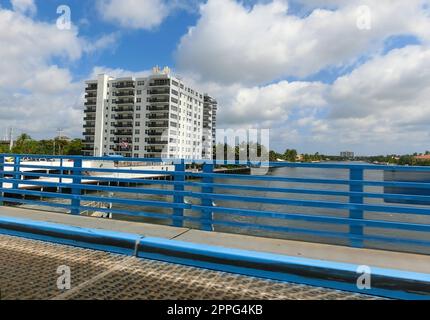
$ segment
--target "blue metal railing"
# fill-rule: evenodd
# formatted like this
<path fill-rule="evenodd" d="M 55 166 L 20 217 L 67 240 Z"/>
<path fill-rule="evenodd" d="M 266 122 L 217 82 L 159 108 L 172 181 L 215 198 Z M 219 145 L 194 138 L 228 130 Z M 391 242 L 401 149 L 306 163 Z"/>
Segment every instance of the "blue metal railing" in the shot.
<path fill-rule="evenodd" d="M 179 227 L 187 225 L 207 231 L 222 231 L 297 239 L 319 242 L 333 242 L 358 247 L 380 246 L 392 250 L 430 252 L 430 206 L 430 184 L 426 181 L 385 181 L 382 176 L 374 176 L 374 172 L 398 172 L 429 173 L 430 167 L 386 166 L 348 163 L 263 163 L 273 169 L 268 175 L 228 174 L 215 172 L 218 165 L 233 164 L 248 166 L 252 164 L 232 161 L 173 160 L 128 158 L 18 155 L 0 155 L 0 204 L 29 204 L 62 209 L 74 215 L 89 211 L 94 211 L 161 221 Z M 103 163 L 163 164 L 163 169 L 150 169 L 144 166 L 132 169 L 120 167 L 87 167 L 88 161 Z M 386 187 L 405 188 L 418 188 L 426 192 L 418 194 L 384 192 Z M 200 165 L 201 172 L 186 171 L 189 164 Z M 158 175 L 166 180 L 155 180 L 144 175 Z M 95 203 L 113 204 L 105 207 L 91 205 Z M 134 184 L 145 185 L 145 188 L 129 186 Z M 51 160 L 40 162 L 31 160 L 37 160 Z M 101 196 L 100 192 L 111 196 Z M 415 201 L 421 205 L 411 205 Z"/>

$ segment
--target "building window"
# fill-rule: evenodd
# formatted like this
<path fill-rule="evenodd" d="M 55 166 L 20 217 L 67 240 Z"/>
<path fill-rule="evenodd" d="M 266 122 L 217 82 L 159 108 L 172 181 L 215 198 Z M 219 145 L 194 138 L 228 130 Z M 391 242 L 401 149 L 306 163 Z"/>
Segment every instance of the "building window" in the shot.
<path fill-rule="evenodd" d="M 141 106 L 136 106 L 136 111 L 140 111 L 141 110 Z"/>
<path fill-rule="evenodd" d="M 140 130 L 138 129 L 136 129 L 135 132 L 135 134 L 138 134 L 136 135 L 140 134 Z"/>
<path fill-rule="evenodd" d="M 135 125 L 136 127 L 140 127 L 140 122 L 136 122 Z"/>

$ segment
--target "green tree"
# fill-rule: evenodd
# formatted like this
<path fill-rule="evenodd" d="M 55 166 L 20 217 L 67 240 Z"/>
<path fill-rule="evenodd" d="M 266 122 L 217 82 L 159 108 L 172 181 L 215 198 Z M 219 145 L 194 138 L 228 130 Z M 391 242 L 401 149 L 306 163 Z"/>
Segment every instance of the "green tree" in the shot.
<path fill-rule="evenodd" d="M 22 154 L 33 154 L 37 146 L 37 142 L 33 140 L 32 139 L 28 134 L 22 133 L 18 138 L 15 145 L 12 150 L 13 153 Z"/>
<path fill-rule="evenodd" d="M 82 155 L 82 140 L 80 139 L 75 139 L 70 142 L 67 145 L 64 149 L 64 154 L 67 155 Z"/>
<path fill-rule="evenodd" d="M 296 150 L 294 149 L 287 149 L 284 154 L 284 159 L 290 162 L 296 162 L 297 156 L 298 154 Z"/>

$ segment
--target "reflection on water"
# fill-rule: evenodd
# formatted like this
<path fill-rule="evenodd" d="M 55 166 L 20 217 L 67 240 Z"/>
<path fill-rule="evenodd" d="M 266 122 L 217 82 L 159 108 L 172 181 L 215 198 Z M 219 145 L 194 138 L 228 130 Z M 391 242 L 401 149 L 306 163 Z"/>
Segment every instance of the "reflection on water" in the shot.
<path fill-rule="evenodd" d="M 271 226 L 279 226 L 300 229 L 348 233 L 349 229 L 347 225 L 310 222 L 298 220 L 275 219 L 264 217 L 241 216 L 236 214 L 214 213 L 213 217 L 215 221 L 229 221 L 243 223 L 248 223 Z M 329 208 L 282 205 L 267 203 L 260 203 L 217 200 L 214 204 L 218 207 L 240 208 L 283 213 L 291 213 L 318 216 L 327 216 L 348 218 L 349 214 L 348 210 L 341 210 Z M 215 224 L 214 230 L 219 231 L 288 239 L 339 244 L 348 244 L 347 239 L 317 236 L 309 234 L 286 232 L 278 232 L 254 229 L 249 227 L 226 226 Z M 269 175 L 274 176 L 300 178 L 339 179 L 349 179 L 349 171 L 341 169 L 295 168 L 277 168 L 270 170 Z M 348 191 L 348 185 L 335 185 L 286 182 L 233 179 L 228 178 L 216 179 L 215 183 L 250 185 L 254 186 L 343 191 Z M 215 188 L 215 193 L 256 197 L 313 200 L 347 203 L 349 198 L 343 196 L 315 195 L 269 192 L 263 192 L 243 190 L 232 190 Z M 402 222 L 430 224 L 430 217 L 407 214 L 392 214 L 372 212 L 365 212 L 364 218 L 371 220 L 398 221 Z M 385 229 L 365 228 L 365 234 L 372 235 L 381 235 L 389 237 L 399 237 L 430 240 L 429 234 L 408 231 Z M 114 204 L 112 209 L 142 212 L 149 212 L 170 215 L 173 209 L 144 206 L 127 206 Z M 121 193 L 117 193 L 113 196 L 124 198 L 163 201 L 171 202 L 173 196 Z M 368 242 L 364 243 L 368 247 L 372 247 L 419 252 L 426 252 L 424 248 L 394 244 Z M 112 218 L 125 220 L 163 224 L 171 224 L 171 220 L 119 215 L 114 214 Z M 379 171 L 365 171 L 365 180 L 383 181 L 383 173 Z M 137 186 L 139 188 L 173 190 L 171 185 L 150 185 Z M 367 198 L 364 203 L 373 204 L 396 205 L 385 203 L 383 199 L 377 198 Z M 365 192 L 384 193 L 383 187 L 366 187 Z M 185 210 L 185 216 L 192 217 L 200 217 L 200 212 Z M 185 226 L 193 228 L 201 228 L 197 223 L 186 221 Z M 186 198 L 187 203 L 200 204 L 200 200 L 195 198 Z M 186 187 L 186 190 L 201 192 L 201 187 Z"/>

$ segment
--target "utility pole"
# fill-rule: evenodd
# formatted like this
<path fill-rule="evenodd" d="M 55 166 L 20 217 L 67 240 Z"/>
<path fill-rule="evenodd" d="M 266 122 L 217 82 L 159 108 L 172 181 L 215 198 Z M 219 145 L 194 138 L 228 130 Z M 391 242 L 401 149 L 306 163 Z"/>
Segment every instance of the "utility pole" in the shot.
<path fill-rule="evenodd" d="M 62 128 L 58 128 L 57 130 L 58 136 L 59 137 L 57 137 L 59 141 L 58 146 L 58 155 L 61 155 L 61 138 L 63 129 Z"/>
<path fill-rule="evenodd" d="M 14 145 L 13 136 L 13 129 L 12 126 L 9 130 L 9 151 L 12 151 Z"/>

